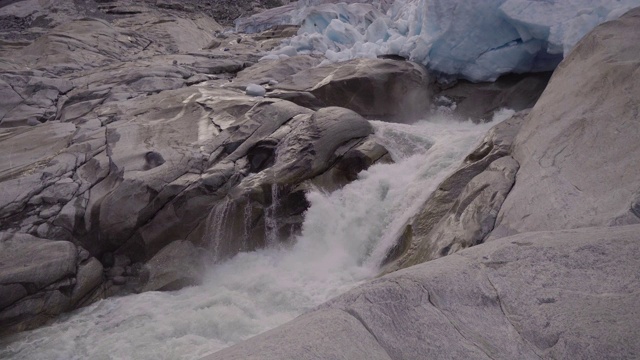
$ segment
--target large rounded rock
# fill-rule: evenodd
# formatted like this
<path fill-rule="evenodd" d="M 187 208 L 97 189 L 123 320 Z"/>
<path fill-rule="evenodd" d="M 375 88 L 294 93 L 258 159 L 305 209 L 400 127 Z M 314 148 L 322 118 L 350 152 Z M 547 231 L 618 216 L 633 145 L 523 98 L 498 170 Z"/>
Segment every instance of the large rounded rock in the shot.
<path fill-rule="evenodd" d="M 27 234 L 0 232 L 0 334 L 7 334 L 41 325 L 54 316 L 71 309 L 84 297 L 88 295 L 102 283 L 102 265 L 94 258 L 82 259 L 76 246 L 66 241 L 54 241 L 38 238 Z"/>
<path fill-rule="evenodd" d="M 168 245 L 159 252 L 149 261 L 144 266 L 142 270 L 143 283 L 137 291 L 175 290 L 190 285 L 195 285 L 201 282 L 205 266 L 205 258 L 202 250 L 195 247 L 191 242 L 180 241 L 175 241 Z"/>
<path fill-rule="evenodd" d="M 384 272 L 390 272 L 444 256 L 461 249 L 482 243 L 487 235 L 493 230 L 497 215 L 507 195 L 513 186 L 519 165 L 510 155 L 513 141 L 528 113 L 524 111 L 493 127 L 487 134 L 479 146 L 466 158 L 461 166 L 445 179 L 429 197 L 399 235 L 397 243 L 389 252 L 384 262 Z"/>
<path fill-rule="evenodd" d="M 403 61 L 383 59 L 354 59 L 342 63 L 330 64 L 309 69 L 295 74 L 286 80 L 278 84 L 276 88 L 289 91 L 300 92 L 308 92 L 312 94 L 327 106 L 336 106 L 348 108 L 367 118 L 380 119 L 401 122 L 406 122 L 424 117 L 429 111 L 432 92 L 431 81 L 424 67 L 418 64 L 407 61 Z"/>
<path fill-rule="evenodd" d="M 640 168 L 637 164 L 640 157 L 640 119 L 637 106 L 640 95 L 640 43 L 636 40 L 640 34 L 640 9 L 636 9 L 617 20 L 601 25 L 586 36 L 556 70 L 547 88 L 529 116 L 515 140 L 513 156 L 521 165 L 515 185 L 501 209 L 492 238 L 528 231 L 575 228 L 618 224 L 620 218 L 626 219 L 621 223 L 636 223 L 640 220 L 632 210 L 634 201 L 640 189 Z"/>

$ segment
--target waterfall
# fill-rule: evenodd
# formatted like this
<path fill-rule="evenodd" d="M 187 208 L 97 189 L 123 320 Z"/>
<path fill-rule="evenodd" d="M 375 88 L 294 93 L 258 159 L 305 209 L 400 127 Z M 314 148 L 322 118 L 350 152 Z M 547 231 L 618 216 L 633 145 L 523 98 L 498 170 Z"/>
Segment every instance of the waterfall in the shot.
<path fill-rule="evenodd" d="M 64 316 L 49 326 L 0 340 L 0 358 L 9 357 L 17 359 L 195 359 L 282 324 L 368 279 L 377 276 L 378 267 L 394 240 L 395 233 L 416 211 L 433 190 L 460 162 L 493 124 L 474 125 L 470 122 L 461 123 L 449 119 L 440 118 L 409 125 L 373 122 L 379 141 L 388 148 L 396 163 L 375 165 L 360 174 L 357 180 L 341 189 L 329 194 L 316 191 L 307 195 L 311 205 L 306 214 L 301 234 L 290 246 L 272 246 L 257 251 L 242 253 L 212 266 L 203 285 L 186 288 L 175 292 L 152 292 L 104 300 Z M 223 224 L 228 210 L 228 203 L 211 214 L 211 224 Z M 251 209 L 248 203 L 244 211 L 245 218 L 244 243 L 249 239 L 247 223 L 251 217 Z M 276 211 L 278 190 L 274 188 L 271 194 L 275 197 L 270 211 Z M 268 231 L 277 231 L 277 225 L 265 222 Z M 222 234 L 218 235 L 212 241 L 220 241 Z M 221 244 L 213 242 L 214 248 L 219 248 Z M 215 235 L 218 230 L 214 227 L 210 229 Z"/>
<path fill-rule="evenodd" d="M 276 215 L 279 205 L 279 191 L 278 184 L 274 183 L 271 187 L 271 204 L 265 209 L 264 214 L 265 233 L 266 245 L 268 247 L 276 246 L 279 242 L 279 230 Z"/>
<path fill-rule="evenodd" d="M 218 203 L 214 207 L 210 212 L 207 219 L 207 232 L 209 237 L 208 246 L 212 253 L 213 263 L 217 263 L 221 258 L 221 243 L 223 243 L 227 235 L 227 219 L 233 212 L 234 203 L 226 197 Z"/>

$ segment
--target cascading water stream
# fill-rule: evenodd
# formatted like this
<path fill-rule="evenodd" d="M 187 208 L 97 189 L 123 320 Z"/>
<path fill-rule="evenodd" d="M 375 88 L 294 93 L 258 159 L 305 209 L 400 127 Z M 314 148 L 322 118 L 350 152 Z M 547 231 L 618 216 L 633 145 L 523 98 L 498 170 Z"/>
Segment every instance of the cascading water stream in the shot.
<path fill-rule="evenodd" d="M 35 359 L 195 359 L 277 326 L 368 279 L 377 275 L 379 266 L 401 225 L 413 215 L 429 194 L 462 159 L 493 124 L 476 125 L 443 118 L 408 125 L 374 122 L 377 137 L 389 150 L 396 163 L 375 165 L 361 173 L 358 180 L 330 194 L 312 192 L 307 195 L 311 205 L 306 214 L 302 233 L 291 246 L 276 245 L 254 252 L 242 253 L 209 269 L 204 284 L 172 292 L 151 292 L 104 300 L 62 317 L 52 325 L 13 336 L 0 341 L 0 358 Z M 219 214 L 213 214 L 212 224 L 225 219 L 224 207 Z"/>

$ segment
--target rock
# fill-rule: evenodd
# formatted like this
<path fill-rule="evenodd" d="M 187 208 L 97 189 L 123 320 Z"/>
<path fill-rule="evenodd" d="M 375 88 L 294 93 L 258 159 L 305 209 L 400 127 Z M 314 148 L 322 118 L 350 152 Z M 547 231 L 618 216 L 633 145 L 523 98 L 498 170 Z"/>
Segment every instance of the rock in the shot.
<path fill-rule="evenodd" d="M 382 358 L 399 359 L 424 358 L 509 358 L 528 359 L 573 357 L 584 358 L 633 358 L 640 350 L 638 342 L 640 318 L 628 315 L 630 309 L 638 309 L 640 301 L 636 294 L 640 284 L 637 275 L 637 259 L 640 254 L 640 227 L 636 225 L 612 228 L 591 228 L 568 231 L 526 233 L 504 238 L 379 278 L 346 293 L 289 323 L 218 352 L 204 359 L 327 358 L 342 358 L 340 354 L 354 354 L 354 358 Z"/>
<path fill-rule="evenodd" d="M 124 276 L 117 276 L 113 278 L 112 281 L 114 285 L 118 286 L 126 284 L 127 280 Z"/>
<path fill-rule="evenodd" d="M 252 82 L 259 84 L 267 84 L 274 86 L 301 71 L 309 69 L 320 64 L 320 59 L 307 55 L 300 55 L 278 60 L 263 60 L 252 66 L 245 69 L 238 73 L 237 77 L 228 86 L 240 88 L 248 85 Z M 272 81 L 278 82 L 273 85 Z"/>
<path fill-rule="evenodd" d="M 38 238 L 25 234 L 0 232 L 0 295 L 1 302 L 0 313 L 0 333 L 5 334 L 26 329 L 43 324 L 50 316 L 57 315 L 69 309 L 71 299 L 66 295 L 76 284 L 77 249 L 72 243 L 64 241 L 52 241 Z"/>
<path fill-rule="evenodd" d="M 76 305 L 81 302 L 85 297 L 90 296 L 91 293 L 96 291 L 103 282 L 103 266 L 97 259 L 92 257 L 87 261 L 79 266 L 76 278 L 76 283 L 71 294 L 71 300 L 72 304 Z"/>
<path fill-rule="evenodd" d="M 640 171 L 636 159 L 640 157 L 640 148 L 636 145 L 640 135 L 637 107 L 637 100 L 640 95 L 640 74 L 634 68 L 639 65 L 640 45 L 636 40 L 640 23 L 640 9 L 631 11 L 621 18 L 599 26 L 583 39 L 557 69 L 543 94 L 531 113 L 514 142 L 513 157 L 521 164 L 516 183 L 500 211 L 495 229 L 490 238 L 494 239 L 511 234 L 530 231 L 564 229 L 607 225 L 623 214 L 633 216 L 629 201 L 640 190 Z"/>
<path fill-rule="evenodd" d="M 159 252 L 149 261 L 145 264 L 142 271 L 148 278 L 139 291 L 176 290 L 186 286 L 200 284 L 204 271 L 204 260 L 202 251 L 189 242 L 185 241 L 174 241 Z M 113 279 L 115 284 L 116 278 Z"/>
<path fill-rule="evenodd" d="M 382 59 L 354 59 L 346 62 L 316 67 L 301 71 L 280 82 L 275 88 L 290 91 L 309 92 L 328 106 L 338 106 L 348 108 L 367 118 L 404 122 L 418 119 L 424 116 L 429 110 L 432 93 L 431 81 L 426 71 L 421 65 L 406 61 L 398 61 Z"/>
<path fill-rule="evenodd" d="M 124 275 L 125 269 L 122 267 L 115 266 L 105 272 L 108 278 L 114 278 L 118 276 Z"/>
<path fill-rule="evenodd" d="M 533 107 L 548 83 L 551 73 L 538 73 L 519 75 L 511 74 L 500 77 L 495 82 L 487 83 L 472 83 L 462 79 L 452 86 L 436 92 L 433 103 L 436 111 L 450 114 L 463 119 L 483 120 L 487 121 L 491 119 L 495 111 L 504 108 L 519 111 Z"/>
<path fill-rule="evenodd" d="M 20 284 L 8 284 L 6 285 L 0 285 L 0 309 L 4 309 L 18 300 L 27 296 L 28 294 L 27 289 Z"/>
<path fill-rule="evenodd" d="M 266 89 L 263 87 L 259 85 L 253 84 L 249 84 L 246 88 L 246 94 L 249 96 L 264 96 L 266 93 Z"/>
<path fill-rule="evenodd" d="M 2 130 L 0 142 L 0 231 L 39 235 L 36 253 L 57 246 L 67 246 L 74 257 L 56 256 L 58 264 L 67 270 L 26 276 L 38 283 L 0 283 L 6 310 L 0 310 L 0 316 L 14 331 L 41 325 L 47 318 L 106 296 L 138 288 L 140 266 L 176 240 L 187 240 L 204 248 L 213 222 L 225 220 L 223 245 L 208 248 L 219 260 L 243 250 L 252 250 L 266 245 L 265 218 L 273 219 L 273 233 L 285 238 L 298 231 L 308 204 L 303 193 L 315 182 L 334 189 L 354 179 L 358 172 L 385 156 L 386 150 L 368 140 L 373 130 L 364 118 L 347 109 L 327 108 L 311 92 L 272 90 L 283 81 L 320 63 L 314 56 L 297 56 L 283 61 L 255 63 L 284 36 L 296 30 L 287 26 L 257 35 L 222 33 L 220 25 L 187 6 L 118 0 L 106 3 L 57 1 L 30 1 L 1 9 L 26 21 L 13 36 L 0 28 L 0 118 Z M 244 91 L 250 82 L 262 87 L 261 96 L 247 96 Z M 47 267 L 52 258 L 34 258 L 33 266 Z M 181 278 L 176 278 L 157 288 L 177 287 Z M 217 49 L 203 49 L 213 42 L 221 42 Z M 293 99 L 313 108 L 302 107 L 287 99 Z"/>
<path fill-rule="evenodd" d="M 512 143 L 522 124 L 527 118 L 529 112 L 523 111 L 493 127 L 487 134 L 481 143 L 464 161 L 462 165 L 442 182 L 398 236 L 397 245 L 390 250 L 384 262 L 384 272 L 389 272 L 447 255 L 454 251 L 483 242 L 485 238 L 493 229 L 497 215 L 503 202 L 514 184 L 518 164 L 510 155 Z"/>
<path fill-rule="evenodd" d="M 76 271 L 77 251 L 74 245 L 65 241 L 52 241 L 41 239 L 25 234 L 14 234 L 4 232 L 0 234 L 0 262 L 1 266 L 0 273 L 0 284 L 6 285 L 20 283 L 29 284 L 36 289 L 40 289 L 66 277 L 74 276 Z"/>

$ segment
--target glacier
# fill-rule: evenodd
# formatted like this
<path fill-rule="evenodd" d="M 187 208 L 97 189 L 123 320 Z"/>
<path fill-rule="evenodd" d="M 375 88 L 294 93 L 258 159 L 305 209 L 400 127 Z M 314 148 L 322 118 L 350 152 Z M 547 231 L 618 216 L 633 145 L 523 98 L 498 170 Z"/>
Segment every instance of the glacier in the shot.
<path fill-rule="evenodd" d="M 301 26 L 297 36 L 287 40 L 273 53 L 280 56 L 313 53 L 323 55 L 329 63 L 364 57 L 374 57 L 385 54 L 395 54 L 423 64 L 443 80 L 461 78 L 476 82 L 493 81 L 503 74 L 548 71 L 553 70 L 583 36 L 598 24 L 615 19 L 634 7 L 640 6 L 640 0 L 485 0 L 472 2 L 465 0 L 410 0 L 358 2 L 354 1 L 340 2 L 325 0 L 304 0 L 281 9 L 277 15 L 261 19 L 244 19 L 236 25 L 242 31 L 258 31 L 277 24 L 295 24 Z M 252 28 L 240 26 L 253 23 Z M 273 54 L 265 59 L 274 59 Z"/>

